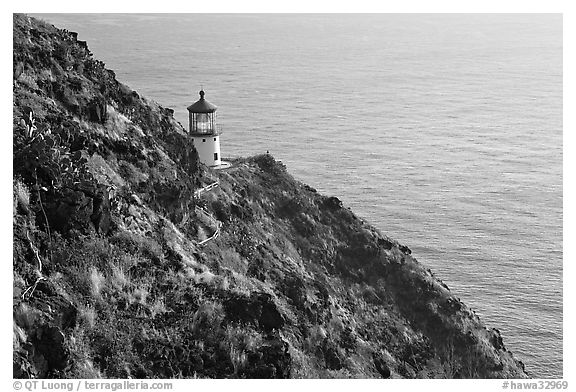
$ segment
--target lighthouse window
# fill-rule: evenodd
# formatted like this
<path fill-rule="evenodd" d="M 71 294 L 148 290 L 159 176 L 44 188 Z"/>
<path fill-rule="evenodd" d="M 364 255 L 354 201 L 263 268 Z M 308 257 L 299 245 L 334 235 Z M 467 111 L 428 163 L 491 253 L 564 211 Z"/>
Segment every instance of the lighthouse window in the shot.
<path fill-rule="evenodd" d="M 196 114 L 196 128 L 197 132 L 206 133 L 209 129 L 210 124 L 209 121 L 209 115 L 206 113 L 198 113 L 200 114 Z"/>
<path fill-rule="evenodd" d="M 214 141 L 216 141 L 216 138 L 214 138 Z"/>
<path fill-rule="evenodd" d="M 206 139 L 204 139 L 201 141 L 206 142 Z"/>
<path fill-rule="evenodd" d="M 214 153 L 214 160 L 217 161 L 218 159 L 218 153 Z"/>

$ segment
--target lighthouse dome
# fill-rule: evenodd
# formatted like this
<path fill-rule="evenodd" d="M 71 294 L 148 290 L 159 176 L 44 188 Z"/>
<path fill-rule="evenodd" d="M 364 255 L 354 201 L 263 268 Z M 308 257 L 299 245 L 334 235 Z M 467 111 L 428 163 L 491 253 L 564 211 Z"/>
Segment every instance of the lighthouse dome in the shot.
<path fill-rule="evenodd" d="M 212 113 L 216 111 L 217 107 L 205 99 L 204 97 L 205 93 L 202 89 L 199 93 L 200 95 L 200 99 L 188 107 L 187 108 L 188 111 L 192 113 Z"/>

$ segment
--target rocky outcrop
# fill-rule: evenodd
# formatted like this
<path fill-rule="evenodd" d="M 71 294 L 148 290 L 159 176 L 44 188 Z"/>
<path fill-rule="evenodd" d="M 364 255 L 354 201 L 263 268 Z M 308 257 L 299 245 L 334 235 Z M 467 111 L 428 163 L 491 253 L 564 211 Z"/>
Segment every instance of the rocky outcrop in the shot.
<path fill-rule="evenodd" d="M 49 372 L 64 370 L 67 365 L 69 357 L 69 352 L 65 345 L 65 336 L 59 328 L 54 326 L 44 325 L 37 330 L 37 335 L 33 338 L 32 343 L 37 351 L 37 355 L 44 359 L 37 359 L 40 361 L 45 361 L 47 370 Z"/>
<path fill-rule="evenodd" d="M 90 121 L 95 122 L 102 124 L 106 123 L 107 117 L 107 104 L 105 100 L 101 97 L 92 100 L 87 106 L 87 116 Z"/>
<path fill-rule="evenodd" d="M 224 308 L 228 317 L 231 321 L 245 323 L 251 323 L 259 327 L 266 332 L 270 332 L 276 329 L 281 329 L 285 323 L 285 319 L 279 311 L 271 295 L 264 293 L 253 293 L 248 297 L 239 295 L 235 295 L 223 301 Z"/>

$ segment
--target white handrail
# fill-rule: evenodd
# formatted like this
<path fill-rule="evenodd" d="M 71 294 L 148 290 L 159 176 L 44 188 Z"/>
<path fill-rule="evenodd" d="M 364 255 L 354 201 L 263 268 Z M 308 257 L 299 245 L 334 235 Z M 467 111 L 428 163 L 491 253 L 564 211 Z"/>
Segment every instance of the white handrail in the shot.
<path fill-rule="evenodd" d="M 221 225 L 222 225 L 212 214 L 200 207 L 196 206 L 195 210 L 198 214 L 202 215 L 210 221 L 216 228 L 214 233 L 208 238 L 198 243 L 199 246 L 202 246 L 208 242 L 218 237 L 220 233 Z"/>
<path fill-rule="evenodd" d="M 222 223 L 217 220 L 212 214 L 201 207 L 195 206 L 195 212 L 200 215 L 204 216 L 215 228 L 214 233 L 208 238 L 197 243 L 200 247 L 212 240 L 218 237 L 220 234 Z M 202 188 L 195 191 L 193 195 L 197 198 L 200 197 L 202 193 L 207 192 L 219 186 L 219 181 L 217 180 L 212 183 Z"/>
<path fill-rule="evenodd" d="M 213 189 L 219 186 L 219 182 L 217 179 L 216 181 L 202 188 L 195 191 L 194 194 L 195 197 L 198 197 L 203 193 Z"/>

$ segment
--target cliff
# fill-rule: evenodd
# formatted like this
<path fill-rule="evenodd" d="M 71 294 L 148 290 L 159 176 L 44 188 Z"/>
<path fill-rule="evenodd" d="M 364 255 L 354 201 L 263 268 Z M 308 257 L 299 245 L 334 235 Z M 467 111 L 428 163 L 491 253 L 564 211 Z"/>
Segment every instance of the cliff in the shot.
<path fill-rule="evenodd" d="M 15 378 L 126 378 L 229 377 L 284 378 L 352 377 L 371 378 L 524 378 L 524 366 L 507 351 L 497 329 L 487 329 L 478 317 L 404 247 L 356 216 L 335 197 L 328 197 L 295 180 L 280 162 L 268 155 L 234 160 L 230 169 L 216 171 L 202 166 L 182 126 L 172 117 L 173 111 L 145 98 L 116 80 L 114 73 L 93 58 L 86 44 L 75 35 L 24 15 L 14 15 L 13 198 L 13 374 Z M 219 184 L 206 192 L 198 191 L 212 183 Z"/>

